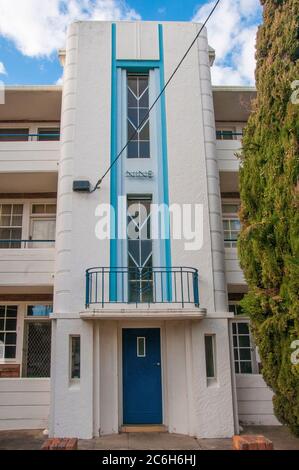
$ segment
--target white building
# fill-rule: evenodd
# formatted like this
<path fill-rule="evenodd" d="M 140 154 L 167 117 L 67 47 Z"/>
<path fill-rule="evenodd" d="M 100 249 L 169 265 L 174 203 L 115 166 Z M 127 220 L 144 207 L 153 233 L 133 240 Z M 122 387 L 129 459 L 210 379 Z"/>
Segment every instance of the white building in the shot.
<path fill-rule="evenodd" d="M 238 263 L 236 244 L 239 228 L 238 214 L 239 200 L 238 172 L 242 130 L 246 123 L 255 89 L 243 87 L 211 87 L 210 72 L 214 57 L 204 31 L 138 134 L 95 192 L 77 192 L 73 182 L 89 181 L 92 188 L 108 168 L 143 118 L 199 29 L 199 24 L 140 22 L 76 22 L 69 27 L 65 51 L 59 51 L 65 72 L 63 87 L 8 87 L 0 112 L 0 429 L 28 429 L 49 427 L 51 436 L 84 438 L 130 430 L 132 425 L 158 425 L 172 432 L 207 438 L 232 436 L 238 429 L 238 423 L 277 424 L 272 407 L 272 394 L 259 374 L 258 356 L 252 344 L 247 319 L 238 314 L 238 303 L 246 291 L 246 284 Z M 187 248 L 188 239 L 177 237 L 155 239 L 152 235 L 153 220 L 148 217 L 152 204 L 201 206 L 203 211 L 202 246 L 193 251 Z M 98 238 L 95 231 L 104 203 L 116 208 L 120 195 L 126 209 L 116 216 L 116 237 Z M 118 238 L 127 223 L 131 228 L 124 239 Z M 166 222 L 167 210 L 160 219 Z"/>

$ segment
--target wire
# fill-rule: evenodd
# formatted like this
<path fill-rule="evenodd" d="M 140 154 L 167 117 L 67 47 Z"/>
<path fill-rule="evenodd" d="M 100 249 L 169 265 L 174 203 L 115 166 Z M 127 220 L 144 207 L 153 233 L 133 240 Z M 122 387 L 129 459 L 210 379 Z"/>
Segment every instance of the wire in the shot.
<path fill-rule="evenodd" d="M 202 25 L 199 31 L 196 35 L 194 39 L 188 48 L 180 61 L 169 78 L 160 92 L 150 107 L 147 113 L 141 122 L 128 140 L 124 147 L 120 151 L 117 155 L 115 159 L 111 163 L 111 164 L 101 178 L 97 182 L 93 189 L 89 192 L 92 193 L 99 189 L 100 185 L 109 172 L 119 159 L 130 143 L 138 133 L 141 128 L 148 118 L 152 110 L 163 94 L 175 75 L 195 43 L 199 37 L 202 31 L 206 25 L 216 9 L 221 0 L 217 0 L 205 21 Z"/>

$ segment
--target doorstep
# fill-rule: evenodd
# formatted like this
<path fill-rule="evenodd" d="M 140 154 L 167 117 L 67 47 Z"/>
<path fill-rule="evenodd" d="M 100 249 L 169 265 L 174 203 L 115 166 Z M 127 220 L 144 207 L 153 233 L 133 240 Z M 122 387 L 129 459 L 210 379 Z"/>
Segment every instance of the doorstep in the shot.
<path fill-rule="evenodd" d="M 167 431 L 167 427 L 163 425 L 125 425 L 121 426 L 120 431 L 122 433 L 166 433 Z"/>

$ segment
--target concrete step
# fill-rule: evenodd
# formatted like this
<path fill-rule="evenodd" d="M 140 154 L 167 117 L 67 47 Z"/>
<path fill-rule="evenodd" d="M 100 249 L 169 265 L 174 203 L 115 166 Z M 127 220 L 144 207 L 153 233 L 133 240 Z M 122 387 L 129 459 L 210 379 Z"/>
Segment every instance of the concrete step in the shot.
<path fill-rule="evenodd" d="M 125 425 L 121 427 L 120 432 L 123 433 L 163 433 L 167 432 L 167 430 L 166 426 L 162 425 Z"/>

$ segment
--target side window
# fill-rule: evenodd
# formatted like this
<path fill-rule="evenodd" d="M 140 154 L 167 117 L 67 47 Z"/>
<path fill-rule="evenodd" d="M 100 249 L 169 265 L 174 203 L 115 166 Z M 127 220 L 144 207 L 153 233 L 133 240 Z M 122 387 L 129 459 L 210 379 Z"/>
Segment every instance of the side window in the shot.
<path fill-rule="evenodd" d="M 206 375 L 208 384 L 213 381 L 217 379 L 216 372 L 216 336 L 212 334 L 208 335 L 205 335 L 204 339 L 205 341 L 205 348 L 206 370 Z"/>
<path fill-rule="evenodd" d="M 79 380 L 81 376 L 81 340 L 80 336 L 76 335 L 70 337 L 70 379 L 73 380 Z"/>
<path fill-rule="evenodd" d="M 233 322 L 232 325 L 233 349 L 235 370 L 235 373 L 240 374 L 250 374 L 254 373 L 254 348 L 252 347 L 249 326 L 249 322 Z"/>
<path fill-rule="evenodd" d="M 222 212 L 224 235 L 224 241 L 225 247 L 234 248 L 237 246 L 237 241 L 241 228 L 238 212 L 239 212 L 239 203 L 226 203 L 222 202 Z"/>

